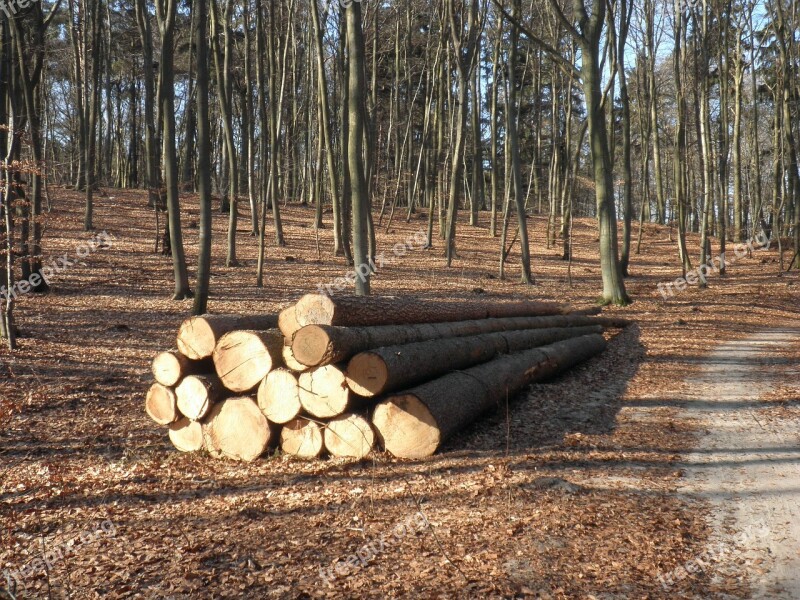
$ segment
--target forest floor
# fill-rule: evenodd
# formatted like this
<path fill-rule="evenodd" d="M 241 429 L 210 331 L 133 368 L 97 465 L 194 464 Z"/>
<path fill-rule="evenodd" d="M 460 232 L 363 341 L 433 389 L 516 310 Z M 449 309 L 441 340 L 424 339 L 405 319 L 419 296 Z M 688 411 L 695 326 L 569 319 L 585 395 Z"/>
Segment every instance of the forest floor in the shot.
<path fill-rule="evenodd" d="M 791 597 L 773 586 L 774 565 L 762 556 L 791 533 L 778 512 L 752 533 L 753 506 L 736 514 L 743 497 L 766 487 L 758 462 L 779 465 L 774 477 L 794 473 L 778 490 L 797 494 L 797 455 L 786 451 L 800 419 L 797 367 L 800 356 L 800 278 L 797 271 L 778 278 L 777 251 L 761 250 L 730 265 L 726 277 L 713 276 L 707 289 L 692 287 L 665 300 L 657 286 L 681 276 L 673 231 L 648 224 L 626 284 L 635 304 L 604 310 L 637 323 L 611 336 L 608 351 L 557 380 L 533 386 L 504 410 L 463 432 L 429 460 L 403 461 L 379 454 L 364 462 L 332 459 L 304 463 L 276 454 L 246 465 L 177 452 L 143 410 L 152 356 L 173 345 L 175 332 L 192 301 L 172 302 L 172 262 L 154 251 L 155 219 L 142 194 L 110 190 L 96 198 L 95 227 L 113 236 L 109 247 L 98 246 L 86 255 L 80 199 L 74 192 L 54 190 L 53 211 L 46 216 L 45 256 L 77 261 L 54 276 L 51 294 L 21 296 L 15 316 L 23 335 L 17 352 L 0 351 L 0 593 L 9 586 L 18 598 L 390 598 L 704 598 Z M 434 249 L 392 250 L 426 226 L 425 214 L 395 218 L 388 233 L 379 232 L 378 249 L 387 258 L 373 280 L 373 293 L 417 293 L 433 298 L 534 298 L 591 306 L 600 291 L 596 228 L 592 220 L 576 220 L 570 282 L 560 248 L 545 248 L 545 218 L 530 218 L 535 287 L 519 284 L 518 244 L 511 253 L 506 280 L 498 280 L 499 242 L 488 234 L 488 213 L 481 213 L 479 227 L 458 226 L 458 259 L 446 269 L 439 239 Z M 312 208 L 286 207 L 283 211 L 287 247 L 268 245 L 264 289 L 255 287 L 256 240 L 248 235 L 249 218 L 239 218 L 238 268 L 223 267 L 226 218 L 217 216 L 210 312 L 261 313 L 274 310 L 348 271 L 342 260 L 333 256 L 329 213 L 316 241 Z M 196 197 L 185 198 L 185 243 L 192 276 L 198 251 Z M 377 552 L 366 564 L 349 559 L 369 544 Z M 725 437 L 717 428 L 736 417 Z M 716 460 L 728 475 L 713 475 Z M 748 437 L 758 427 L 765 435 Z"/>

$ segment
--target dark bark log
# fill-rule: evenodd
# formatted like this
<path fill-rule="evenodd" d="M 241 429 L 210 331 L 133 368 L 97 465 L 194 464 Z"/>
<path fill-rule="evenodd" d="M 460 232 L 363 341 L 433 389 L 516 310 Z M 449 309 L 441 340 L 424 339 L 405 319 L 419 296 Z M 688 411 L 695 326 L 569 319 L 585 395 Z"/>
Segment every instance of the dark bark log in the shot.
<path fill-rule="evenodd" d="M 387 399 L 376 407 L 373 417 L 373 424 L 389 452 L 399 458 L 422 458 L 432 455 L 449 436 L 465 427 L 485 413 L 500 406 L 527 385 L 553 376 L 602 352 L 607 345 L 603 337 L 597 334 L 564 341 L 548 346 L 505 356 L 468 370 L 450 374 Z"/>

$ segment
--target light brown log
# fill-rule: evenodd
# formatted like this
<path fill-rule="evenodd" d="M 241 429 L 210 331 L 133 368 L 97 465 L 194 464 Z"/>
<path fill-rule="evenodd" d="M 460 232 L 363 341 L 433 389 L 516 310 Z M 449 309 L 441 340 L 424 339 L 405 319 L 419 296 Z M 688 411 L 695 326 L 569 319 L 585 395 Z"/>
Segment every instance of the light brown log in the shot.
<path fill-rule="evenodd" d="M 340 296 L 332 297 L 322 294 L 306 294 L 298 302 L 295 309 L 295 318 L 301 326 L 313 324 L 350 326 L 359 325 L 382 325 L 408 323 L 430 323 L 501 317 L 555 315 L 564 313 L 567 308 L 559 304 L 534 301 L 520 301 L 514 302 L 490 300 L 465 302 L 440 301 L 417 297 L 375 296 Z"/>
<path fill-rule="evenodd" d="M 309 370 L 311 367 L 305 365 L 296 360 L 291 345 L 284 345 L 282 351 L 283 362 L 289 369 L 297 373 L 301 373 Z"/>
<path fill-rule="evenodd" d="M 388 452 L 400 458 L 420 458 L 432 455 L 444 440 L 469 424 L 486 412 L 501 405 L 528 384 L 553 376 L 603 351 L 607 344 L 601 335 L 595 334 L 561 341 L 551 345 L 503 356 L 484 364 L 462 371 L 455 372 L 409 390 L 389 397 L 375 407 L 373 423 Z"/>
<path fill-rule="evenodd" d="M 170 388 L 159 383 L 155 383 L 149 389 L 146 396 L 145 408 L 147 413 L 151 419 L 160 425 L 168 425 L 175 422 L 180 416 L 177 406 L 177 401 L 175 392 Z"/>
<path fill-rule="evenodd" d="M 299 417 L 287 423 L 281 430 L 281 448 L 284 453 L 302 458 L 315 458 L 321 455 L 324 448 L 322 429 L 319 424 L 304 417 Z"/>
<path fill-rule="evenodd" d="M 348 409 L 351 393 L 347 386 L 343 370 L 335 365 L 327 365 L 299 375 L 300 399 L 301 405 L 306 412 L 315 417 L 325 419 L 343 414 Z"/>
<path fill-rule="evenodd" d="M 594 318 L 580 315 L 551 315 L 553 316 L 496 318 L 449 322 L 363 327 L 345 327 L 325 325 L 307 325 L 297 332 L 292 343 L 292 351 L 297 361 L 310 367 L 341 362 L 360 352 L 373 348 L 417 342 L 440 338 L 468 336 L 494 332 L 529 329 L 599 325 L 606 327 L 624 327 L 629 323 L 621 319 Z"/>
<path fill-rule="evenodd" d="M 430 340 L 425 342 L 379 348 L 360 353 L 353 357 L 348 364 L 346 374 L 347 386 L 356 394 L 366 397 L 372 397 L 429 380 L 453 370 L 467 368 L 492 359 L 501 354 L 516 352 L 578 336 L 603 332 L 599 325 L 583 327 L 553 328 L 490 333 L 473 336 Z"/>
<path fill-rule="evenodd" d="M 221 337 L 213 353 L 213 359 L 216 372 L 222 383 L 228 389 L 237 393 L 247 392 L 255 388 L 273 368 L 282 364 L 283 336 L 276 328 L 264 331 L 232 331 Z"/>
<path fill-rule="evenodd" d="M 190 419 L 184 417 L 169 425 L 169 438 L 175 448 L 182 452 L 193 452 L 201 450 L 204 446 L 203 428 L 199 422 L 188 420 Z"/>
<path fill-rule="evenodd" d="M 222 398 L 224 392 L 224 388 L 216 375 L 210 374 L 206 375 L 191 375 L 184 378 L 175 390 L 178 408 L 182 414 L 192 420 L 200 420 L 206 416 L 215 402 Z"/>
<path fill-rule="evenodd" d="M 269 373 L 258 387 L 257 400 L 260 409 L 270 422 L 280 424 L 287 423 L 298 416 L 301 410 L 298 379 L 296 375 L 287 369 L 277 368 Z"/>
<path fill-rule="evenodd" d="M 248 316 L 234 315 L 204 315 L 202 316 L 195 316 L 185 320 L 180 326 L 177 337 L 178 350 L 188 358 L 194 360 L 200 360 L 211 356 L 220 338 L 226 333 L 236 330 L 265 330 L 277 327 L 278 316 L 272 315 Z"/>
<path fill-rule="evenodd" d="M 360 459 L 364 458 L 373 450 L 375 443 L 375 435 L 371 425 L 366 419 L 356 413 L 347 413 L 329 421 L 325 427 L 324 436 L 325 447 L 331 455 L 339 457 L 352 457 Z"/>
<path fill-rule="evenodd" d="M 296 319 L 295 303 L 280 312 L 278 316 L 278 327 L 286 339 L 287 343 L 291 343 L 294 335 L 301 327 Z"/>
<path fill-rule="evenodd" d="M 159 353 L 154 359 L 152 363 L 152 371 L 155 379 L 158 383 L 170 387 L 175 386 L 184 376 L 204 373 L 213 371 L 213 363 L 208 359 L 196 361 L 188 358 L 180 352 L 176 350 L 167 351 Z"/>
<path fill-rule="evenodd" d="M 203 435 L 206 448 L 213 456 L 245 461 L 251 461 L 261 456 L 275 438 L 273 430 L 254 400 L 248 397 L 232 397 L 213 405 L 203 427 Z"/>

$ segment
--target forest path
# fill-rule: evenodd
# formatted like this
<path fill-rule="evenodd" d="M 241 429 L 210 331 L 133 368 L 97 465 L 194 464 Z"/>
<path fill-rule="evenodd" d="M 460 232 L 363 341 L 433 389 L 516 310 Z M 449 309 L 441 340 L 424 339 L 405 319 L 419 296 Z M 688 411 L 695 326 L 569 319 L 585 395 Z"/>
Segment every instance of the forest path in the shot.
<path fill-rule="evenodd" d="M 785 328 L 765 329 L 740 340 L 721 345 L 705 359 L 701 373 L 688 380 L 690 390 L 682 417 L 695 420 L 700 432 L 698 446 L 686 459 L 686 486 L 681 489 L 682 493 L 708 500 L 712 508 L 712 536 L 707 558 L 716 562 L 722 576 L 748 577 L 754 598 L 800 598 L 800 418 L 770 418 L 768 396 L 782 385 L 797 386 L 797 379 L 787 381 L 785 374 L 797 376 L 796 366 L 786 369 L 787 360 L 780 357 L 779 349 L 800 339 L 800 330 Z"/>

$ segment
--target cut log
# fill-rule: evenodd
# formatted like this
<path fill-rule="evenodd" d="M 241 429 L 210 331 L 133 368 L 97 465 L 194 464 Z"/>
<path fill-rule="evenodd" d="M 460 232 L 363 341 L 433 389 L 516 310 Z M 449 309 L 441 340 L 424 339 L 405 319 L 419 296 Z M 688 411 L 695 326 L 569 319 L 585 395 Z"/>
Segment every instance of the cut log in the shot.
<path fill-rule="evenodd" d="M 238 393 L 247 392 L 255 388 L 274 367 L 282 364 L 283 337 L 276 328 L 264 331 L 232 331 L 222 336 L 213 352 L 213 359 L 216 372 L 224 386 L 231 391 Z"/>
<path fill-rule="evenodd" d="M 189 359 L 177 350 L 172 350 L 159 353 L 154 359 L 152 363 L 152 370 L 155 380 L 162 385 L 170 387 L 174 386 L 183 378 L 188 375 L 200 374 L 209 372 L 213 370 L 213 364 L 209 359 L 197 361 Z"/>
<path fill-rule="evenodd" d="M 183 321 L 178 331 L 177 340 L 178 350 L 188 358 L 194 360 L 200 360 L 211 356 L 218 342 L 223 335 L 233 330 L 264 330 L 277 327 L 278 318 L 274 315 L 250 316 L 230 315 L 205 315 L 192 317 Z"/>
<path fill-rule="evenodd" d="M 298 416 L 301 410 L 298 379 L 296 375 L 287 369 L 279 368 L 270 372 L 258 387 L 257 400 L 260 409 L 270 422 L 280 424 L 287 423 Z"/>
<path fill-rule="evenodd" d="M 331 455 L 339 457 L 354 457 L 360 459 L 364 458 L 373 450 L 375 442 L 375 435 L 371 425 L 365 418 L 353 413 L 348 413 L 331 420 L 327 423 L 324 433 L 325 447 Z"/>
<path fill-rule="evenodd" d="M 295 305 L 293 304 L 280 312 L 278 316 L 278 327 L 288 342 L 290 343 L 294 335 L 301 327 L 296 319 L 296 314 Z"/>
<path fill-rule="evenodd" d="M 295 318 L 301 326 L 313 324 L 350 326 L 357 325 L 381 325 L 407 323 L 432 323 L 496 317 L 556 315 L 568 310 L 563 306 L 553 303 L 530 301 L 509 302 L 505 301 L 457 302 L 439 301 L 416 297 L 374 296 L 340 296 L 332 297 L 322 294 L 306 294 L 298 302 L 295 309 Z"/>
<path fill-rule="evenodd" d="M 484 319 L 449 322 L 365 327 L 344 327 L 324 325 L 307 325 L 297 332 L 292 343 L 292 351 L 297 361 L 310 367 L 341 362 L 360 352 L 374 348 L 418 342 L 441 338 L 468 336 L 503 331 L 530 329 L 600 325 L 606 327 L 624 327 L 630 323 L 622 319 L 594 318 L 578 315 L 554 315 L 539 317 L 519 317 Z"/>
<path fill-rule="evenodd" d="M 222 398 L 225 390 L 216 375 L 191 375 L 184 378 L 175 390 L 177 398 L 177 406 L 182 414 L 192 420 L 200 420 L 206 416 L 215 402 Z"/>
<path fill-rule="evenodd" d="M 399 458 L 420 458 L 432 455 L 444 440 L 476 419 L 484 413 L 503 404 L 509 396 L 515 394 L 528 384 L 548 378 L 602 352 L 607 345 L 602 335 L 594 334 L 561 341 L 554 344 L 500 357 L 487 363 L 462 371 L 452 373 L 402 393 L 389 397 L 374 408 L 373 423 L 388 452 Z"/>
<path fill-rule="evenodd" d="M 347 384 L 351 391 L 361 396 L 372 397 L 432 379 L 453 370 L 467 368 L 492 359 L 501 354 L 516 352 L 578 336 L 602 332 L 602 327 L 596 326 L 539 329 L 492 333 L 473 336 L 430 340 L 425 342 L 379 348 L 357 354 L 349 362 L 346 373 Z"/>
<path fill-rule="evenodd" d="M 168 425 L 178 420 L 180 416 L 177 406 L 177 400 L 175 392 L 171 389 L 159 383 L 154 383 L 147 392 L 145 406 L 147 414 L 159 425 Z"/>
<path fill-rule="evenodd" d="M 175 448 L 182 452 L 193 452 L 201 450 L 204 446 L 203 426 L 198 422 L 190 420 L 184 417 L 169 426 L 169 438 Z"/>
<path fill-rule="evenodd" d="M 311 367 L 305 365 L 296 360 L 293 350 L 291 345 L 284 345 L 282 351 L 283 362 L 289 369 L 297 373 L 301 373 L 309 370 Z"/>
<path fill-rule="evenodd" d="M 328 365 L 299 375 L 300 399 L 301 405 L 306 412 L 315 417 L 325 419 L 341 415 L 347 410 L 351 395 L 350 391 L 347 386 L 343 369 L 333 365 Z"/>
<path fill-rule="evenodd" d="M 281 431 L 281 448 L 284 453 L 302 458 L 316 458 L 322 453 L 324 446 L 322 429 L 319 424 L 304 417 L 300 417 L 291 421 L 284 426 Z"/>
<path fill-rule="evenodd" d="M 274 433 L 255 401 L 248 397 L 232 397 L 214 405 L 210 412 L 203 428 L 205 446 L 214 457 L 225 457 L 237 460 L 252 461 L 262 455 L 274 438 Z"/>

